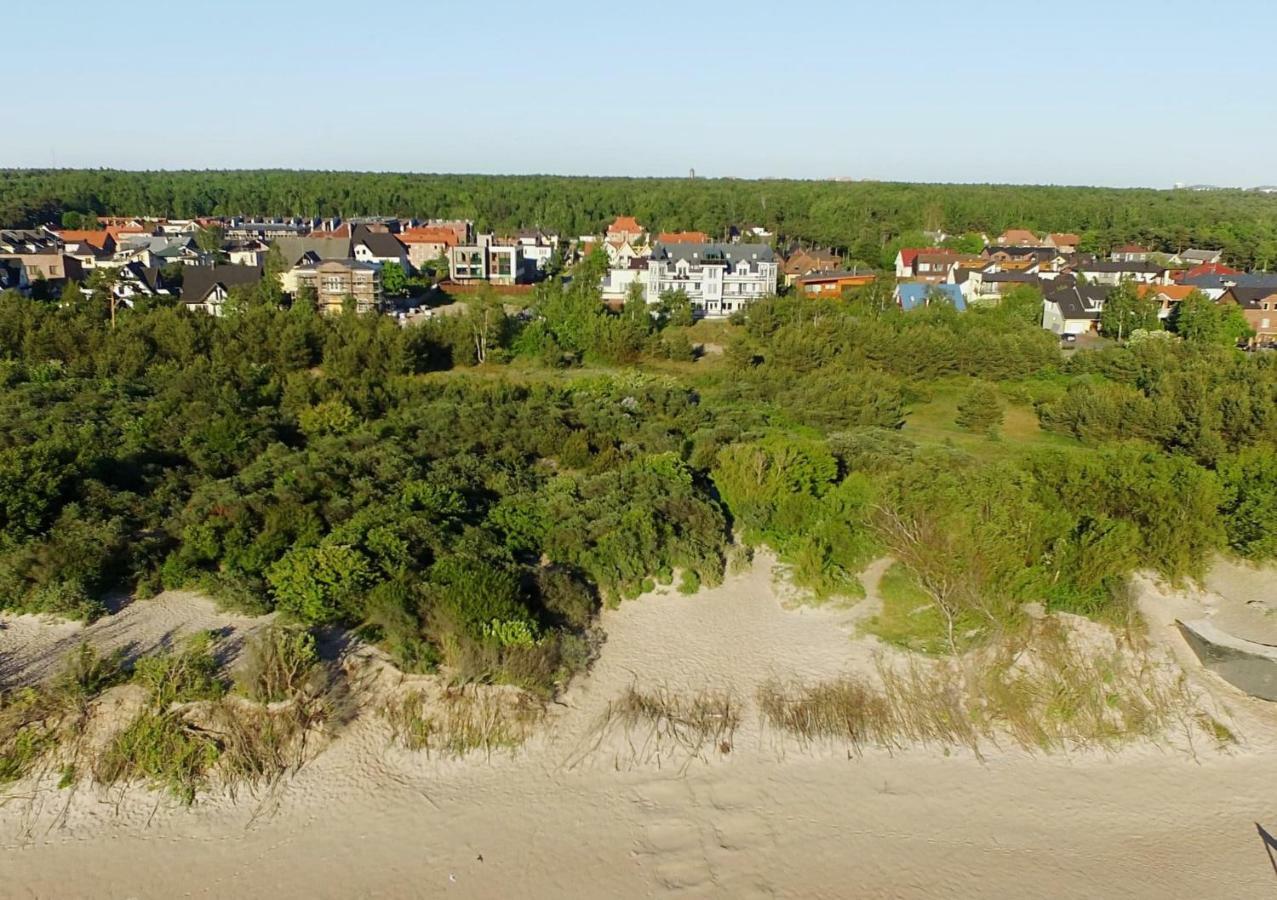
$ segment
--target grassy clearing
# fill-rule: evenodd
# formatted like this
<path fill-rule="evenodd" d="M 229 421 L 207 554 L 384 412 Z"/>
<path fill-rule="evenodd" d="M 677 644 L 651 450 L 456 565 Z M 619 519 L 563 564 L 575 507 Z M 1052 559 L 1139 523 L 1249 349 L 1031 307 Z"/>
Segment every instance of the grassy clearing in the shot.
<path fill-rule="evenodd" d="M 995 439 L 965 430 L 956 424 L 958 403 L 971 384 L 970 379 L 950 379 L 927 386 L 927 400 L 912 405 L 907 414 L 902 434 L 921 444 L 951 444 L 983 456 L 1009 454 L 1019 447 L 1075 447 L 1078 443 L 1068 436 L 1042 430 L 1033 404 L 1035 400 L 1053 396 L 1057 389 L 1054 382 L 1007 383 L 999 385 L 1005 406 L 1003 422 Z"/>
<path fill-rule="evenodd" d="M 1180 672 L 1175 678 L 1138 649 L 1113 640 L 1106 646 L 1081 640 L 1056 619 L 1033 624 L 1028 634 L 1003 639 L 964 656 L 936 661 L 913 659 L 903 666 L 880 665 L 878 682 L 850 676 L 820 685 L 792 685 L 770 682 L 760 688 L 758 700 L 765 723 L 806 743 L 822 740 L 844 741 L 853 753 L 872 747 L 894 751 L 913 746 L 966 747 L 978 755 L 987 747 L 1008 743 L 1036 753 L 1097 747 L 1109 749 L 1134 740 L 1157 740 L 1178 729 L 1192 738 L 1194 731 L 1203 732 L 1220 746 L 1232 742 L 1232 733 L 1211 715 L 1199 709 Z"/>
<path fill-rule="evenodd" d="M 446 689 L 438 699 L 432 699 L 424 691 L 412 691 L 385 704 L 381 713 L 391 726 L 393 740 L 406 749 L 440 754 L 450 758 L 461 758 L 473 752 L 481 752 L 489 757 L 496 751 L 513 749 L 521 746 L 544 715 L 544 706 L 530 695 L 522 692 L 512 696 L 478 686 Z"/>

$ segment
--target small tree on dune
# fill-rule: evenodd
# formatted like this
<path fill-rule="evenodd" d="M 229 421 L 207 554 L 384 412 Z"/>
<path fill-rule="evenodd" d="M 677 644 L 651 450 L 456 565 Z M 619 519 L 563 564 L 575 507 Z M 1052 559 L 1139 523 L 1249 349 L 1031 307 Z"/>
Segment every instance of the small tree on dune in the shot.
<path fill-rule="evenodd" d="M 956 424 L 965 429 L 976 432 L 995 433 L 1003 422 L 1003 406 L 996 387 L 988 382 L 978 382 L 967 391 L 957 405 Z"/>

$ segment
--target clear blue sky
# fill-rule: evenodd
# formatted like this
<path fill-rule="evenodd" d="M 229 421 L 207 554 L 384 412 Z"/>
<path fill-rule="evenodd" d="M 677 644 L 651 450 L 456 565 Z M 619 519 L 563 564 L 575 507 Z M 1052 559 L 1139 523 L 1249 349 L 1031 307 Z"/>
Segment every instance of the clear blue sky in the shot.
<path fill-rule="evenodd" d="M 1049 3 L 921 2 L 675 3 L 351 0 L 196 0 L 116 4 L 85 0 L 11 4 L 3 13 L 6 74 L 14 91 L 0 145 L 0 166 L 105 166 L 131 168 L 273 167 L 448 172 L 668 175 L 759 176 L 1168 186 L 1177 180 L 1242 186 L 1277 182 L 1277 5 L 1268 0 L 1120 0 Z"/>

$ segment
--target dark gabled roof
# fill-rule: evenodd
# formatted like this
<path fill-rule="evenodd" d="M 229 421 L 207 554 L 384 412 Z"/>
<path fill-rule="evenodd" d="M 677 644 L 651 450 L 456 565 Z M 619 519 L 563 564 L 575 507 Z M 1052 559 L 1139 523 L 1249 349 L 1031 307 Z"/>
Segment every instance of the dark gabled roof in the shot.
<path fill-rule="evenodd" d="M 122 271 L 126 271 L 139 281 L 143 286 L 153 294 L 165 288 L 161 281 L 161 269 L 157 267 L 147 267 L 135 262 L 122 266 Z"/>
<path fill-rule="evenodd" d="M 398 258 L 406 252 L 404 246 L 393 233 L 369 232 L 362 235 L 353 242 L 357 245 L 363 243 L 367 247 L 374 257 L 381 258 Z"/>
<path fill-rule="evenodd" d="M 327 259 L 350 258 L 351 254 L 352 241 L 348 238 L 281 237 L 271 241 L 271 245 L 279 247 L 285 262 L 290 266 L 294 265 L 306 255 L 313 252 L 317 258 Z"/>
<path fill-rule="evenodd" d="M 983 282 L 1000 283 L 1016 283 L 1037 284 L 1042 280 L 1039 275 L 1025 272 L 1013 271 L 1011 272 L 1003 272 L 983 273 L 982 278 Z"/>
<path fill-rule="evenodd" d="M 1060 255 L 1057 249 L 1052 247 L 1027 247 L 990 245 L 985 247 L 983 254 L 990 256 L 999 253 L 1012 257 L 1032 257 L 1044 260 L 1053 259 Z"/>
<path fill-rule="evenodd" d="M 1277 285 L 1270 287 L 1253 287 L 1235 286 L 1226 291 L 1221 299 L 1230 298 L 1243 308 L 1250 309 L 1259 309 L 1260 301 L 1274 296 L 1277 292 Z"/>
<path fill-rule="evenodd" d="M 263 279 L 263 269 L 255 266 L 219 265 L 215 266 L 192 266 L 185 269 L 181 297 L 185 304 L 199 304 L 205 301 L 209 294 L 219 285 L 227 290 L 237 286 L 255 285 Z"/>
<path fill-rule="evenodd" d="M 1080 263 L 1072 267 L 1077 271 L 1107 273 L 1130 273 L 1153 274 L 1168 271 L 1167 267 L 1145 262 L 1095 261 Z"/>
<path fill-rule="evenodd" d="M 732 264 L 742 262 L 772 262 L 774 258 L 773 250 L 768 244 L 668 244 L 656 243 L 653 248 L 651 256 L 652 260 L 676 262 L 685 259 L 689 262 L 700 264 L 711 262 Z"/>
<path fill-rule="evenodd" d="M 1064 319 L 1084 319 L 1093 320 L 1098 319 L 1106 299 L 1112 288 L 1108 286 L 1100 285 L 1068 283 L 1055 287 L 1047 292 L 1043 302 L 1058 304 Z"/>

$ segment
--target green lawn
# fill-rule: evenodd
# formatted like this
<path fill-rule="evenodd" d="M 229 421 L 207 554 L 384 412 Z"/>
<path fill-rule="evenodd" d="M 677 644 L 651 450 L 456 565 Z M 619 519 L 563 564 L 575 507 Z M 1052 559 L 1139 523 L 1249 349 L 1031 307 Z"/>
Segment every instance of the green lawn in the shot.
<path fill-rule="evenodd" d="M 984 454 L 1009 453 L 1020 447 L 1077 447 L 1077 441 L 1070 437 L 1042 430 L 1031 400 L 1059 392 L 1059 385 L 1054 382 L 1003 383 L 999 386 L 1003 394 L 1004 419 L 997 438 L 963 429 L 956 424 L 957 406 L 961 398 L 972 383 L 970 379 L 949 379 L 927 386 L 928 400 L 911 405 L 902 433 L 919 443 L 950 443 L 969 451 Z M 1016 399 L 1008 399 L 1008 393 Z"/>

